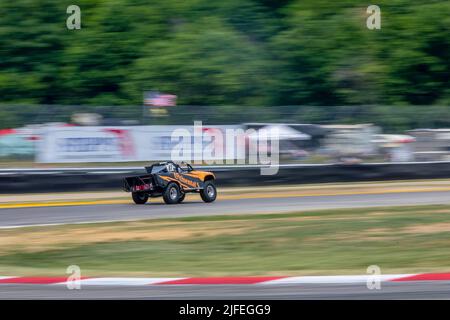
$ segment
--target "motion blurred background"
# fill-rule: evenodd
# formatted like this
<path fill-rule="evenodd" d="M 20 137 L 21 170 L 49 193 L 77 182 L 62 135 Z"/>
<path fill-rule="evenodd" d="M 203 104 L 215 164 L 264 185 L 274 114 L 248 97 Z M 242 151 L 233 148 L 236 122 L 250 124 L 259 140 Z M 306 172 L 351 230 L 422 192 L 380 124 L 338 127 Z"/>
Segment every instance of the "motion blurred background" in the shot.
<path fill-rule="evenodd" d="M 450 92 L 449 79 L 450 3 L 446 1 L 381 0 L 376 3 L 381 9 L 381 30 L 369 30 L 366 25 L 368 3 L 352 0 L 342 1 L 320 0 L 232 0 L 222 1 L 196 0 L 83 0 L 71 1 L 49 0 L 17 0 L 0 2 L 0 162 L 3 167 L 42 166 L 46 163 L 120 163 L 163 159 L 172 127 L 160 127 L 155 131 L 150 126 L 191 126 L 194 120 L 201 120 L 205 126 L 221 128 L 222 124 L 237 126 L 245 129 L 278 126 L 284 135 L 280 144 L 282 161 L 286 163 L 441 161 L 450 160 Z M 74 3 L 81 8 L 81 30 L 68 30 L 66 8 Z M 152 145 L 142 145 L 131 137 L 138 127 L 150 131 L 143 135 Z M 134 148 L 156 151 L 141 158 L 132 154 Z"/>
<path fill-rule="evenodd" d="M 450 70 L 450 0 L 379 0 L 373 1 L 341 0 L 1 0 L 0 5 L 0 237 L 0 276 L 37 275 L 64 275 L 68 266 L 81 265 L 84 276 L 192 277 L 201 276 L 362 274 L 372 265 L 382 266 L 383 274 L 450 271 Z M 230 129 L 278 128 L 281 165 L 276 176 L 262 176 L 259 166 L 227 165 L 202 168 L 217 175 L 218 201 L 205 205 L 195 193 L 178 206 L 166 206 L 153 197 L 148 205 L 134 206 L 129 194 L 122 191 L 122 177 L 142 174 L 148 162 L 169 160 L 174 144 L 170 134 L 180 127 L 191 131 L 195 121 L 202 121 L 204 135 Z M 71 4 L 81 9 L 81 29 L 68 30 L 66 23 L 73 13 L 66 13 Z M 381 29 L 368 29 L 369 5 L 378 5 L 381 11 Z M 276 292 L 276 298 L 294 297 L 306 287 L 300 287 L 297 293 Z M 0 286 L 0 298 L 20 291 Z M 238 297 L 242 292 L 226 289 L 226 297 Z M 25 297 L 47 294 L 34 288 Z M 333 288 L 347 298 L 351 289 Z M 442 285 L 443 297 L 448 298 L 448 286 Z M 425 297 L 439 289 L 422 290 Z M 213 291 L 205 291 L 206 299 L 214 298 Z M 351 293 L 360 300 L 362 289 Z M 400 299 L 405 291 L 395 289 Z M 122 289 L 116 297 L 127 297 Z M 421 297 L 411 289 L 413 299 Z"/>

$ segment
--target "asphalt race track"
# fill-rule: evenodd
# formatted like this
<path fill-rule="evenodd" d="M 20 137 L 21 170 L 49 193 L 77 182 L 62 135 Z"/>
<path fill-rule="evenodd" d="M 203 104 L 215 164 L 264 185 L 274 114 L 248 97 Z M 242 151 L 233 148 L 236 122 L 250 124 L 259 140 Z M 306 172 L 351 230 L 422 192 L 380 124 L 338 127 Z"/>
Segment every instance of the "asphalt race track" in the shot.
<path fill-rule="evenodd" d="M 383 283 L 380 289 L 369 290 L 364 284 L 337 284 L 267 285 L 184 285 L 162 286 L 129 286 L 125 287 L 99 286 L 82 287 L 78 290 L 69 290 L 65 286 L 43 285 L 0 285 L 0 299 L 160 299 L 187 299 L 216 300 L 259 299 L 263 300 L 290 299 L 360 299 L 368 300 L 373 299 L 450 299 L 450 281 L 418 282 L 390 283 Z"/>
<path fill-rule="evenodd" d="M 131 202 L 127 204 L 70 206 L 60 207 L 43 207 L 0 209 L 0 228 L 53 224 L 61 224 L 149 219 L 156 219 L 178 217 L 239 214 L 275 213 L 337 208 L 350 208 L 384 206 L 440 204 L 450 204 L 450 191 L 438 191 L 436 192 L 429 192 L 370 194 L 340 195 L 328 196 L 315 196 L 259 198 L 228 200 L 218 200 L 213 203 L 207 204 L 199 200 L 192 200 L 176 205 L 167 205 L 160 203 L 149 203 L 145 205 L 136 205 Z"/>
<path fill-rule="evenodd" d="M 0 228 L 19 227 L 37 225 L 151 219 L 175 217 L 200 216 L 232 214 L 247 214 L 289 212 L 333 208 L 348 208 L 407 205 L 450 204 L 450 191 L 427 192 L 343 195 L 259 198 L 231 200 L 218 200 L 211 204 L 190 200 L 179 205 L 167 205 L 159 203 L 151 203 L 144 205 L 127 204 L 21 208 L 0 210 Z M 370 290 L 363 284 L 278 284 L 269 286 L 261 285 L 200 285 L 142 286 L 93 286 L 85 287 L 80 290 L 68 290 L 65 286 L 16 284 L 0 284 L 0 299 L 435 299 L 450 299 L 450 281 L 417 281 L 419 282 L 383 283 L 381 290 Z"/>

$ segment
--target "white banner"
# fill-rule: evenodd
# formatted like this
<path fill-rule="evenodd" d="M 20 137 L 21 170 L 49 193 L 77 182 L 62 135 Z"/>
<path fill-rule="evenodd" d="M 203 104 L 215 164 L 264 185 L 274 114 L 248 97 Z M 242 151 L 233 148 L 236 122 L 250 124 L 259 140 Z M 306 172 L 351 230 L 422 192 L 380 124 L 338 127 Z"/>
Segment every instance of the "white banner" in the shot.
<path fill-rule="evenodd" d="M 149 161 L 170 160 L 172 149 L 180 142 L 172 140 L 172 133 L 177 129 L 185 129 L 194 135 L 193 126 L 135 126 L 105 127 L 95 126 L 91 127 L 76 126 L 72 127 L 54 127 L 45 129 L 37 146 L 36 161 L 43 163 L 71 163 L 104 162 Z M 212 143 L 207 134 L 208 130 L 214 130 L 239 129 L 243 127 L 237 125 L 227 126 L 213 126 L 203 125 L 205 145 Z M 224 159 L 234 156 L 235 152 L 223 151 Z M 219 148 L 225 148 L 225 145 L 220 145 Z"/>

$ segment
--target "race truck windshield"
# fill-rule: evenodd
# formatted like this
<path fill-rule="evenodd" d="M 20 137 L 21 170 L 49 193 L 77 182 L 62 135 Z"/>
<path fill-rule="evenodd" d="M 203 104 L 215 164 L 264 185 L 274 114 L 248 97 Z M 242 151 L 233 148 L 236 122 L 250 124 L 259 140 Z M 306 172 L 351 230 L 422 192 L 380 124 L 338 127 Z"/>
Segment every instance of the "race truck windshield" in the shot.
<path fill-rule="evenodd" d="M 157 173 L 161 172 L 166 171 L 166 166 L 164 165 L 154 165 L 156 166 L 152 166 L 151 170 L 151 174 Z"/>

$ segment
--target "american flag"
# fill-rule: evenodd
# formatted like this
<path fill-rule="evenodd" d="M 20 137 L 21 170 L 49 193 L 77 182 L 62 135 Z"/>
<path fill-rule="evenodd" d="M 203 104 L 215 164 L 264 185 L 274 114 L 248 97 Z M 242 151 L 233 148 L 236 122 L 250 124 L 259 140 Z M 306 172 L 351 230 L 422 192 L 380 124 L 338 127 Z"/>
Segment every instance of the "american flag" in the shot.
<path fill-rule="evenodd" d="M 176 106 L 176 102 L 177 96 L 175 95 L 162 93 L 154 92 L 146 92 L 144 95 L 144 105 L 148 106 L 159 107 L 165 107 Z"/>

